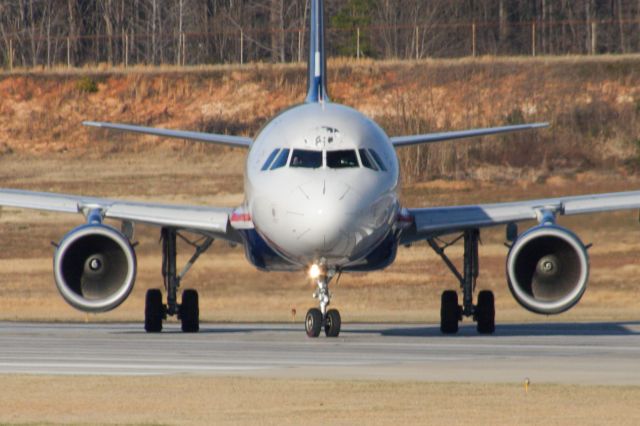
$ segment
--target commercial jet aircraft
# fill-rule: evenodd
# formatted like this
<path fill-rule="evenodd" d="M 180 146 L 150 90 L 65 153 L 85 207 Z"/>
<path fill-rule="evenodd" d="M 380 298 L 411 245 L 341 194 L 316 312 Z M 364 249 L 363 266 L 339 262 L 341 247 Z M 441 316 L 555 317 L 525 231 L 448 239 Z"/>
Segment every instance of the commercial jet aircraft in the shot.
<path fill-rule="evenodd" d="M 383 270 L 394 261 L 398 247 L 426 241 L 452 271 L 460 285 L 462 304 L 456 291 L 444 291 L 441 300 L 441 332 L 456 333 L 463 317 L 474 318 L 479 333 L 488 334 L 495 332 L 494 296 L 487 290 L 474 297 L 479 270 L 478 247 L 481 228 L 505 226 L 510 248 L 506 262 L 507 283 L 515 299 L 527 310 L 541 314 L 559 314 L 577 305 L 587 286 L 589 271 L 588 250 L 576 234 L 556 224 L 556 216 L 640 208 L 640 192 L 615 193 L 506 203 L 444 207 L 402 207 L 398 200 L 399 168 L 396 150 L 406 146 L 546 127 L 545 123 L 410 136 L 390 137 L 375 122 L 352 108 L 330 102 L 328 94 L 324 41 L 324 1 L 312 0 L 307 96 L 305 102 L 276 115 L 254 138 L 160 129 L 120 124 L 84 122 L 89 126 L 225 145 L 248 150 L 245 174 L 245 202 L 237 208 L 152 204 L 79 196 L 0 189 L 0 206 L 83 214 L 87 223 L 67 233 L 56 247 L 53 266 L 55 282 L 63 298 L 74 307 L 87 312 L 106 312 L 119 306 L 131 293 L 136 277 L 136 257 L 132 241 L 135 224 L 158 226 L 162 239 L 162 269 L 166 299 L 158 288 L 146 293 L 145 330 L 159 333 L 167 316 L 177 315 L 185 332 L 199 331 L 198 293 L 193 290 L 184 290 L 179 304 L 178 293 L 183 278 L 195 261 L 218 239 L 243 245 L 248 262 L 263 271 L 305 271 L 316 282 L 319 308 L 311 308 L 304 319 L 307 336 L 318 337 L 323 329 L 328 338 L 340 334 L 341 318 L 337 310 L 329 309 L 331 298 L 329 284 L 340 273 Z M 177 239 L 187 232 L 201 237 L 193 256 L 180 273 L 176 265 Z M 463 268 L 460 272 L 444 251 L 458 240 L 464 244 Z M 516 223 L 535 219 L 539 224 L 519 234 Z M 120 230 L 104 223 L 105 219 L 120 221 Z M 451 236 L 452 242 L 443 244 L 443 236 Z"/>

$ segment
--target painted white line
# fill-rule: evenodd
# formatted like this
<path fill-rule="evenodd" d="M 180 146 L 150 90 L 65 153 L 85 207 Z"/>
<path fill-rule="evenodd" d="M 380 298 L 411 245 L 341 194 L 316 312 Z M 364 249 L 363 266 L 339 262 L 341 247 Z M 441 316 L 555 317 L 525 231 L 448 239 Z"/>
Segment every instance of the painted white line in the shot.
<path fill-rule="evenodd" d="M 35 364 L 22 362 L 0 362 L 0 369 L 11 368 L 28 368 L 36 370 L 41 369 L 96 369 L 94 370 L 107 369 L 138 370 L 144 371 L 144 370 L 193 371 L 252 371 L 266 369 L 270 367 L 262 365 L 256 366 L 231 366 L 213 365 L 187 366 L 164 364 L 151 365 L 129 364 L 86 363 L 39 363 Z"/>

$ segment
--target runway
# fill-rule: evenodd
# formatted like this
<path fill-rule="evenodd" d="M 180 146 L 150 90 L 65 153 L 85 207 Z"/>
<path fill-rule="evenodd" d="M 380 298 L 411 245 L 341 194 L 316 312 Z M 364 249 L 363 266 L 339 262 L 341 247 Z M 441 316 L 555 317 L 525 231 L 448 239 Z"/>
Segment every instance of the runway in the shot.
<path fill-rule="evenodd" d="M 0 374 L 109 375 L 210 375 L 299 378 L 331 378 L 471 382 L 522 382 L 526 377 L 533 383 L 552 383 L 640 385 L 640 323 L 532 324 L 501 325 L 494 336 L 478 336 L 473 326 L 463 326 L 457 336 L 441 336 L 437 325 L 371 324 L 346 324 L 339 339 L 308 339 L 301 324 L 203 324 L 199 334 L 182 334 L 176 324 L 168 324 L 162 334 L 145 334 L 141 324 L 54 324 L 0 323 Z"/>

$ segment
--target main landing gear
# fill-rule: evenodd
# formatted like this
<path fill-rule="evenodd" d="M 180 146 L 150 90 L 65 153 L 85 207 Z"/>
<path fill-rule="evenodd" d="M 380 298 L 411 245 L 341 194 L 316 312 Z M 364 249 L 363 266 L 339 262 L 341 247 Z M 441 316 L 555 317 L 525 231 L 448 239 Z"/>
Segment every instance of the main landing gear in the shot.
<path fill-rule="evenodd" d="M 181 235 L 174 228 L 162 228 L 161 234 L 163 253 L 162 272 L 165 290 L 167 294 L 167 301 L 164 305 L 162 298 L 162 293 L 160 289 L 151 289 L 147 291 L 145 303 L 145 331 L 150 332 L 162 332 L 163 321 L 169 316 L 176 316 L 180 319 L 183 332 L 193 333 L 199 331 L 199 300 L 197 291 L 188 288 L 182 292 L 182 304 L 177 304 L 177 294 L 181 281 L 199 257 L 211 247 L 214 239 L 209 237 L 205 238 L 202 242 L 191 242 Z M 177 273 L 177 236 L 196 248 L 195 252 L 180 274 Z"/>
<path fill-rule="evenodd" d="M 477 304 L 473 305 L 473 297 L 479 272 L 478 248 L 479 242 L 479 230 L 473 229 L 464 232 L 460 237 L 449 243 L 439 243 L 434 239 L 427 240 L 431 247 L 442 259 L 459 281 L 463 297 L 462 306 L 458 302 L 458 293 L 453 290 L 444 291 L 441 300 L 441 316 L 440 329 L 443 334 L 454 334 L 458 332 L 460 321 L 465 317 L 472 317 L 477 324 L 477 331 L 481 334 L 493 334 L 495 330 L 495 311 L 494 296 L 491 291 L 481 291 L 478 295 Z M 463 273 L 460 272 L 445 253 L 446 249 L 462 239 L 464 240 L 464 248 Z"/>
<path fill-rule="evenodd" d="M 325 273 L 321 273 L 315 280 L 318 288 L 314 294 L 314 298 L 318 299 L 321 308 L 313 308 L 308 311 L 305 318 L 305 328 L 307 336 L 313 338 L 318 338 L 323 328 L 325 333 L 326 337 L 338 337 L 341 329 L 341 317 L 339 311 L 335 309 L 326 310 L 330 304 L 331 296 L 328 287 L 333 275 Z"/>

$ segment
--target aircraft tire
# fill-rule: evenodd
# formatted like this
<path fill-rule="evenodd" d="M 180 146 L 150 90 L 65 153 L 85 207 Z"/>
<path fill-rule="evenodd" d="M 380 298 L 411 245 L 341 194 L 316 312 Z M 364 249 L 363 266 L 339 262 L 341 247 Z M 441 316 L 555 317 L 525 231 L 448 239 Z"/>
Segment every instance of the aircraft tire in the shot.
<path fill-rule="evenodd" d="M 305 330 L 308 337 L 313 338 L 317 338 L 320 334 L 322 327 L 322 315 L 321 311 L 317 308 L 311 308 L 307 313 L 305 319 Z"/>
<path fill-rule="evenodd" d="M 324 328 L 326 337 L 338 337 L 340 332 L 341 326 L 341 317 L 339 311 L 335 309 L 332 309 L 327 312 L 327 315 Z"/>
<path fill-rule="evenodd" d="M 440 329 L 443 334 L 457 334 L 459 327 L 460 308 L 458 304 L 458 296 L 456 291 L 450 290 L 442 292 L 441 302 Z"/>
<path fill-rule="evenodd" d="M 484 290 L 478 294 L 478 301 L 476 311 L 477 330 L 479 334 L 493 334 L 495 331 L 495 305 L 493 292 Z"/>
<path fill-rule="evenodd" d="M 195 333 L 199 331 L 199 300 L 198 293 L 196 290 L 188 289 L 183 291 L 182 298 L 182 303 L 180 307 L 180 318 L 182 331 L 186 333 Z"/>
<path fill-rule="evenodd" d="M 162 323 L 164 316 L 164 307 L 162 301 L 162 292 L 158 289 L 150 289 L 146 291 L 145 306 L 145 331 L 149 333 L 158 333 L 162 331 Z"/>

